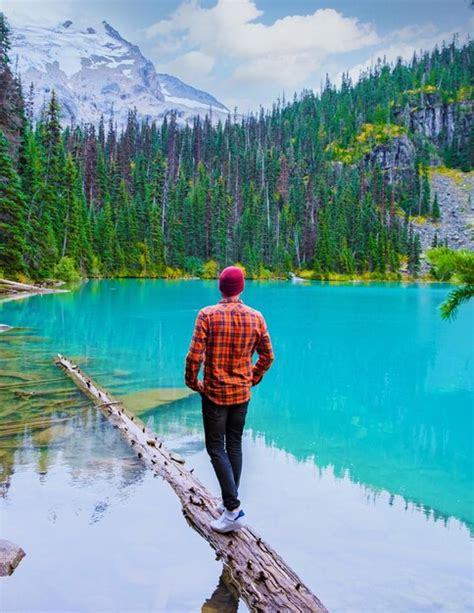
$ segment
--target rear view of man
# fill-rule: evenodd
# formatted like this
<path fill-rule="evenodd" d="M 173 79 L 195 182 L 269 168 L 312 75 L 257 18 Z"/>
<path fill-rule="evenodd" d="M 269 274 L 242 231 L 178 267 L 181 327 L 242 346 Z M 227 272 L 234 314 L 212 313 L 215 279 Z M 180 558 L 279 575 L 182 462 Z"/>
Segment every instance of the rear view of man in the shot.
<path fill-rule="evenodd" d="M 239 297 L 244 288 L 244 275 L 240 268 L 231 266 L 223 270 L 219 277 L 219 287 L 222 297 L 218 304 L 201 309 L 197 317 L 190 347 L 186 359 L 185 381 L 187 386 L 201 394 L 206 448 L 209 455 L 221 488 L 223 504 L 220 518 L 211 522 L 212 528 L 219 532 L 228 532 L 242 528 L 244 514 L 238 498 L 238 490 L 242 467 L 242 435 L 251 394 L 250 388 L 258 384 L 274 359 L 272 347 L 265 321 L 261 313 L 245 305 Z M 198 380 L 198 373 L 204 360 L 204 377 L 202 382 Z M 252 359 L 255 350 L 259 357 L 254 366 Z"/>

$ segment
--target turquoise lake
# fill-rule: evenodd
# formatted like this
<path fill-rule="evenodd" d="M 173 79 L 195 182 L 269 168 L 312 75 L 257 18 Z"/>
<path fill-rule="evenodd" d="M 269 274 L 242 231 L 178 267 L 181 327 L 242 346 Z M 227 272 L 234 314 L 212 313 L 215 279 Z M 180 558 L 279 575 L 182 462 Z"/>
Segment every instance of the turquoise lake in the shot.
<path fill-rule="evenodd" d="M 260 386 L 254 388 L 246 425 L 241 496 L 249 522 L 271 543 L 331 611 L 473 611 L 472 538 L 474 531 L 474 451 L 473 447 L 474 373 L 474 303 L 462 306 L 455 321 L 443 322 L 437 309 L 451 289 L 447 285 L 357 284 L 295 284 L 288 282 L 247 282 L 243 301 L 264 313 L 274 346 L 276 361 Z M 0 499 L 0 536 L 19 543 L 28 553 L 13 576 L 0 582 L 0 608 L 4 611 L 199 611 L 218 584 L 221 568 L 208 544 L 189 528 L 181 515 L 179 502 L 167 484 L 147 473 L 106 421 L 51 363 L 56 352 L 82 360 L 83 368 L 117 396 L 164 387 L 183 387 L 184 360 L 198 309 L 219 299 L 215 281 L 112 280 L 87 282 L 74 292 L 0 303 L 0 321 L 16 328 L 0 335 L 0 374 L 12 370 L 46 381 L 60 394 L 66 388 L 76 404 L 66 412 L 50 410 L 51 424 L 67 427 L 62 436 L 41 442 L 26 426 L 0 442 L 3 487 Z M 142 418 L 174 449 L 183 454 L 204 483 L 217 494 L 217 484 L 204 448 L 199 397 L 195 395 L 148 411 Z M 13 379 L 0 379 L 0 405 L 15 402 Z"/>

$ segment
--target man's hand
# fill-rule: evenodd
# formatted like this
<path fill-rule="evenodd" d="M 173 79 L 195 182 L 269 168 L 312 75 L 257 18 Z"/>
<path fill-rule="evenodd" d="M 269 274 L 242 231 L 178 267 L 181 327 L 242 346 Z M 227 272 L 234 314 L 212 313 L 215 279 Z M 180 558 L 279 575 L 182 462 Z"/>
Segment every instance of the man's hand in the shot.
<path fill-rule="evenodd" d="M 262 321 L 261 323 L 262 327 L 256 349 L 258 356 L 259 356 L 257 361 L 253 368 L 252 379 L 252 387 L 258 385 L 266 372 L 270 367 L 274 359 L 273 349 L 265 321 L 262 316 Z"/>

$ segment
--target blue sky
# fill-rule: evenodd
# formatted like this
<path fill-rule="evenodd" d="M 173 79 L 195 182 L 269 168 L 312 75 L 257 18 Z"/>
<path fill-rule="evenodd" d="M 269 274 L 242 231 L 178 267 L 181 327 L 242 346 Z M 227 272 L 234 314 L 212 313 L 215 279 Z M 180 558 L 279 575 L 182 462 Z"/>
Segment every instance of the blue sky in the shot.
<path fill-rule="evenodd" d="M 398 55 L 410 58 L 414 50 L 429 49 L 443 40 L 450 40 L 455 32 L 463 39 L 474 29 L 474 13 L 468 0 L 342 0 L 336 1 L 304 0 L 65 0 L 0 0 L 0 8 L 15 22 L 54 23 L 68 18 L 88 26 L 104 18 L 126 38 L 139 45 L 145 56 L 152 60 L 159 71 L 174 74 L 193 86 L 209 91 L 230 108 L 236 106 L 242 112 L 269 105 L 283 93 L 288 97 L 305 88 L 318 89 L 327 72 L 335 82 L 347 69 L 354 78 L 380 55 L 394 61 Z"/>

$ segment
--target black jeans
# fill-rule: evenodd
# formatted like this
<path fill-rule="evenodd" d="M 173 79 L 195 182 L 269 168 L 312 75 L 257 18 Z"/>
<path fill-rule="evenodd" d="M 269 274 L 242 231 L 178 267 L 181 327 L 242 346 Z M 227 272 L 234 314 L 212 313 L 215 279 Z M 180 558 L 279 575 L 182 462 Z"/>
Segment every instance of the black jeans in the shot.
<path fill-rule="evenodd" d="M 242 467 L 242 435 L 249 401 L 240 404 L 228 405 L 218 405 L 209 400 L 205 395 L 201 393 L 203 419 L 206 449 L 209 455 L 220 485 L 224 505 L 227 510 L 231 511 L 239 507 L 238 490 Z"/>

